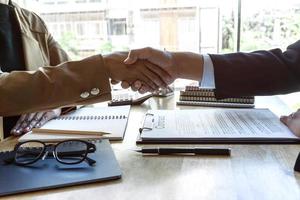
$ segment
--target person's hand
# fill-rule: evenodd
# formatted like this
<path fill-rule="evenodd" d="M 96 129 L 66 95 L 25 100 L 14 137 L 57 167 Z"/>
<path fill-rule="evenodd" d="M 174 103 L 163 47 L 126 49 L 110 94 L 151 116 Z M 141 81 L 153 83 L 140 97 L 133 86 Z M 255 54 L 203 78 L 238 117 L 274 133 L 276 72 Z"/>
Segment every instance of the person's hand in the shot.
<path fill-rule="evenodd" d="M 124 61 L 124 63 L 129 65 L 133 64 L 139 60 L 146 60 L 157 66 L 161 67 L 163 69 L 167 72 L 169 76 L 163 77 L 168 84 L 172 83 L 175 79 L 179 77 L 178 65 L 177 64 L 175 59 L 174 58 L 174 54 L 170 52 L 166 51 L 162 51 L 149 47 L 145 47 L 147 48 L 136 49 L 130 50 L 130 51 L 127 57 Z"/>
<path fill-rule="evenodd" d="M 38 128 L 45 124 L 48 121 L 61 115 L 61 109 L 56 109 L 54 110 L 42 112 L 33 113 L 29 114 L 22 114 L 18 121 L 14 127 L 11 131 L 11 134 L 17 136 L 21 135 L 30 131 L 34 128 Z"/>
<path fill-rule="evenodd" d="M 127 89 L 131 87 L 131 88 L 133 91 L 137 91 L 142 94 L 146 93 L 147 92 L 152 92 L 156 91 L 154 90 L 147 85 L 148 84 L 143 84 L 140 80 L 136 80 L 131 86 L 127 81 L 121 81 L 121 85 L 121 86 L 123 89 Z M 120 82 L 120 81 L 118 81 L 111 79 L 111 84 L 116 85 L 114 84 L 119 84 Z"/>
<path fill-rule="evenodd" d="M 103 56 L 104 62 L 107 68 L 109 75 L 112 80 L 111 83 L 113 84 L 117 83 L 121 81 L 126 81 L 127 84 L 130 85 L 137 81 L 147 89 L 145 90 L 152 91 L 156 90 L 159 88 L 167 86 L 167 83 L 161 78 L 169 75 L 162 69 L 147 61 L 140 60 L 129 66 L 123 63 L 128 54 L 123 52 L 117 52 Z"/>
<path fill-rule="evenodd" d="M 288 116 L 282 116 L 280 117 L 280 121 L 284 123 L 296 136 L 300 137 L 300 109 L 297 110 L 297 111 L 293 113 Z"/>
<path fill-rule="evenodd" d="M 124 61 L 124 63 L 130 65 L 140 60 L 144 60 L 148 61 L 156 66 L 160 67 L 162 69 L 167 72 L 167 75 L 161 76 L 164 81 L 168 84 L 172 83 L 175 79 L 179 78 L 183 78 L 197 80 L 201 80 L 203 69 L 203 59 L 201 55 L 189 52 L 175 52 L 161 51 L 150 47 L 146 47 L 146 48 L 131 50 L 128 55 L 128 56 Z M 138 90 L 143 89 L 142 84 L 137 81 L 133 84 L 131 84 L 132 89 Z M 122 86 L 128 87 L 130 84 L 123 82 Z M 135 86 L 142 86 L 137 89 Z"/>
<path fill-rule="evenodd" d="M 164 75 L 162 78 L 166 84 L 170 84 L 171 83 L 176 79 L 177 74 L 176 69 L 174 66 L 171 53 L 166 51 L 161 51 L 149 47 L 145 48 L 132 50 L 129 53 L 127 57 L 124 61 L 125 64 L 130 65 L 131 65 L 135 63 L 139 60 L 145 60 L 153 64 L 157 67 L 157 66 L 161 68 L 161 70 L 165 71 Z M 129 82 L 124 81 L 123 80 L 121 84 L 122 88 L 126 89 L 130 87 L 133 91 L 137 91 L 137 89 L 140 93 L 144 93 L 149 91 L 149 87 L 146 85 L 144 85 L 141 81 L 137 80 L 132 84 L 127 83 Z M 151 69 L 151 66 L 149 66 L 149 70 L 157 70 L 157 68 L 155 68 Z M 118 82 L 112 82 L 112 84 L 116 84 Z"/>

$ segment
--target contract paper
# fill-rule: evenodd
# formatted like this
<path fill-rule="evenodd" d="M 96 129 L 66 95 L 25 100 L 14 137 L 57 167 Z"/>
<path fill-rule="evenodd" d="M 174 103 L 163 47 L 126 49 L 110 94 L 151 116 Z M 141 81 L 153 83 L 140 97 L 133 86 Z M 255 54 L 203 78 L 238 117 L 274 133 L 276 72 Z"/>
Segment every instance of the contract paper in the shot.
<path fill-rule="evenodd" d="M 197 110 L 152 110 L 148 112 L 152 114 L 146 115 L 143 126 L 151 129 L 146 129 L 141 133 L 141 137 L 143 140 L 152 139 L 185 140 L 201 139 L 216 140 L 228 140 L 232 139 L 245 140 L 249 139 L 252 140 L 271 140 L 286 139 L 299 140 L 284 124 L 280 122 L 279 118 L 267 109 L 199 109 Z"/>

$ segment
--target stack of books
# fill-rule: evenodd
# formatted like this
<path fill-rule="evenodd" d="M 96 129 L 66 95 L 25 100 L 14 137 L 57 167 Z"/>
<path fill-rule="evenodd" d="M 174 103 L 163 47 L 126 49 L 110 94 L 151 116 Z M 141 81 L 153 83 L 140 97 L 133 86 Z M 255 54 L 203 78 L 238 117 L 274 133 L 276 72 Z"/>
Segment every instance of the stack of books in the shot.
<path fill-rule="evenodd" d="M 215 98 L 214 89 L 210 88 L 203 88 L 196 86 L 186 86 L 185 91 L 180 91 L 180 98 L 178 102 L 177 101 L 177 105 L 189 105 L 193 106 L 197 105 L 202 106 L 225 107 L 246 108 L 253 108 L 254 106 L 254 100 L 255 100 L 253 96 L 247 97 L 238 97 L 221 99 L 217 99 Z"/>

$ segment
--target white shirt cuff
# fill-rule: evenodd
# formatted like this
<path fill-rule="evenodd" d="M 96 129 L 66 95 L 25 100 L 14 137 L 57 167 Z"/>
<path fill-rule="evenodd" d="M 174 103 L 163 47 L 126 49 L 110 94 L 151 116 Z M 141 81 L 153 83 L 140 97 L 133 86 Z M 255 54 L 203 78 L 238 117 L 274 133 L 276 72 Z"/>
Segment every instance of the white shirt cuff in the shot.
<path fill-rule="evenodd" d="M 209 55 L 205 54 L 203 56 L 204 65 L 203 63 L 203 72 L 202 79 L 199 83 L 200 88 L 201 87 L 210 88 L 215 88 L 215 82 L 214 71 L 214 67 L 211 59 Z"/>

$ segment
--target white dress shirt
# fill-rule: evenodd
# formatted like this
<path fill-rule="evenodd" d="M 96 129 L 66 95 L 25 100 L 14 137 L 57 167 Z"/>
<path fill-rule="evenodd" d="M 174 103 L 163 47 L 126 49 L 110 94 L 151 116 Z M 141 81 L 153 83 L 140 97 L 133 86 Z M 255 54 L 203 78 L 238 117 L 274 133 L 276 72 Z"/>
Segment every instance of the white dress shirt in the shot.
<path fill-rule="evenodd" d="M 200 80 L 199 84 L 201 87 L 211 88 L 215 88 L 215 82 L 214 71 L 214 67 L 211 59 L 209 55 L 205 54 L 203 56 L 203 62 L 204 60 L 203 67 L 203 73 L 201 81 Z"/>

